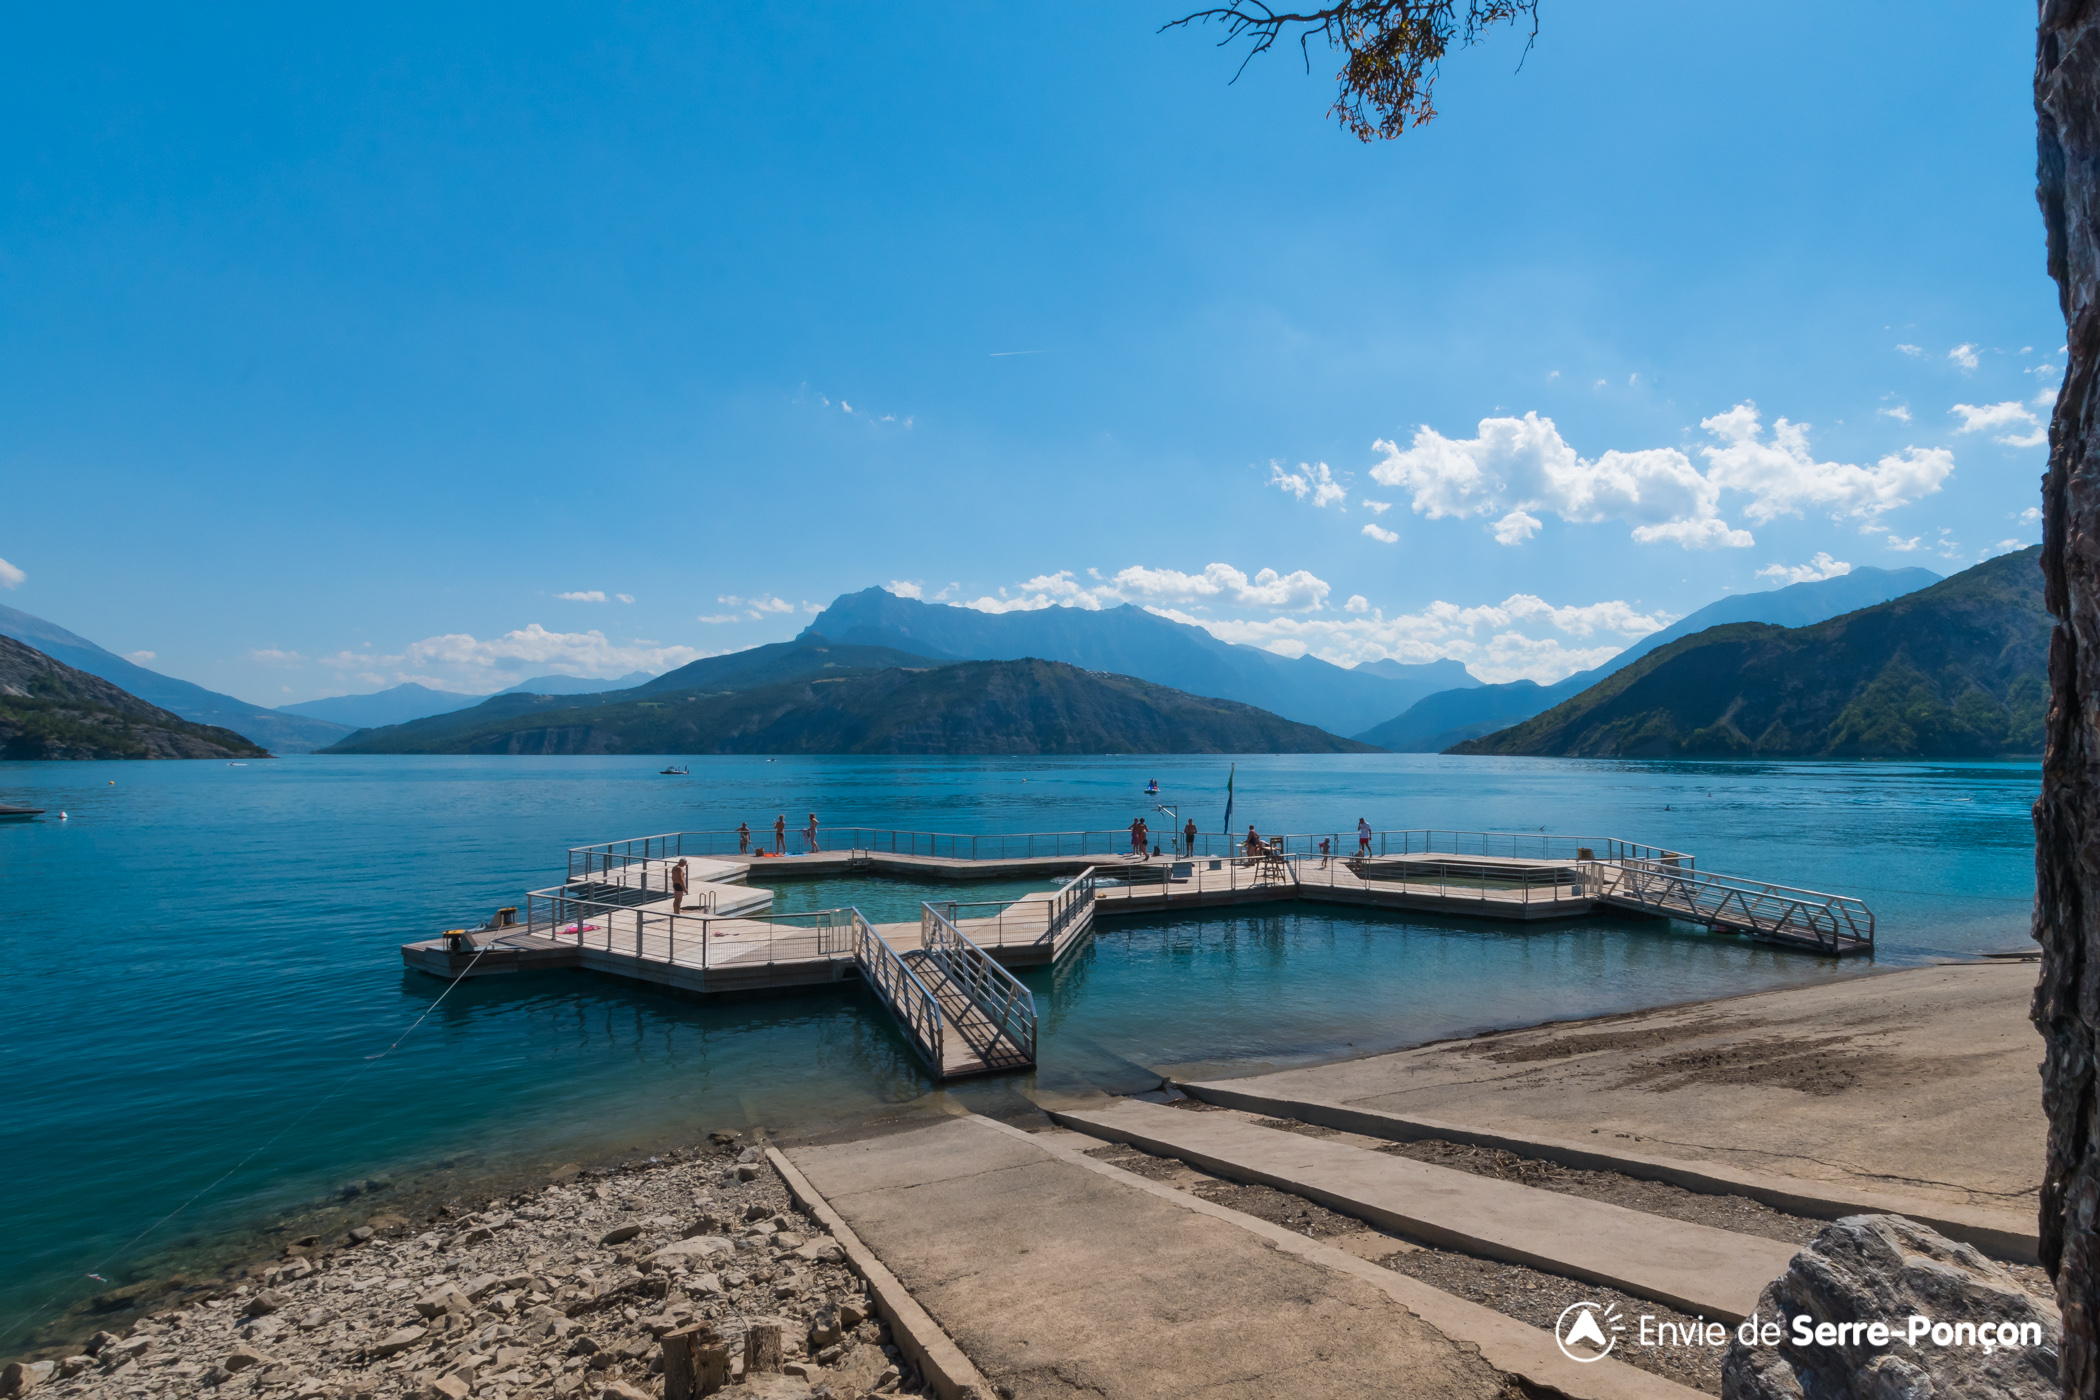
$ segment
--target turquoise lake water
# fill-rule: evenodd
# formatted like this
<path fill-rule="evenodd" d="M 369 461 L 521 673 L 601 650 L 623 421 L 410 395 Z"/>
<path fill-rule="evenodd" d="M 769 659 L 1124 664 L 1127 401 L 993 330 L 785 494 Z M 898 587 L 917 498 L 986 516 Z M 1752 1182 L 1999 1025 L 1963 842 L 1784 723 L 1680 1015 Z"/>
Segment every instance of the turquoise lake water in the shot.
<path fill-rule="evenodd" d="M 0 929 L 9 1009 L 0 1156 L 9 1166 L 9 1228 L 0 1241 L 0 1354 L 72 1302 L 114 1284 L 212 1264 L 250 1231 L 311 1210 L 352 1181 L 392 1182 L 339 1208 L 647 1150 L 723 1126 L 803 1136 L 929 1110 L 929 1082 L 878 1006 L 858 987 L 728 1002 L 681 1000 L 574 973 L 495 979 L 455 988 L 401 969 L 396 945 L 468 921 L 560 878 L 567 846 L 666 830 L 715 830 L 818 809 L 826 824 L 972 833 L 1116 829 L 1150 808 L 1147 778 L 1209 831 L 1220 828 L 1225 762 L 1210 757 L 1045 759 L 693 758 L 691 778 L 659 778 L 649 758 L 308 758 L 250 763 L 0 763 L 0 800 L 68 810 L 71 820 L 0 825 Z M 1484 1029 L 1820 980 L 1862 970 L 1643 921 L 1517 926 L 1397 915 L 1305 909 L 1114 924 L 1062 969 L 1028 973 L 1044 1021 L 1037 1073 L 951 1093 L 986 1112 L 1017 1110 L 1031 1093 L 1151 1087 L 1163 1071 L 1308 1063 Z M 1863 897 L 1879 917 L 1879 967 L 2025 942 L 2036 765 L 1677 763 L 1341 755 L 1241 758 L 1235 819 L 1273 833 L 1426 826 L 1626 837 L 1694 852 L 1701 867 Z M 875 919 L 911 917 L 921 890 L 865 880 L 780 883 L 781 909 L 859 903 Z M 958 886 L 971 899 L 1044 886 Z"/>

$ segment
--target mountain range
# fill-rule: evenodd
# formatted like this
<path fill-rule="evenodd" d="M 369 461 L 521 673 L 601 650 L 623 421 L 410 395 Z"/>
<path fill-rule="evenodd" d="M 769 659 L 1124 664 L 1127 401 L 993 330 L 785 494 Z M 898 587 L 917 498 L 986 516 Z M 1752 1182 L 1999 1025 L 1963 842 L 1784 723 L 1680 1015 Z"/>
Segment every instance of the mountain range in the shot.
<path fill-rule="evenodd" d="M 831 645 L 826 638 L 805 636 L 796 641 L 696 663 L 633 689 L 579 704 L 550 697 L 498 697 L 466 711 L 360 733 L 328 750 L 335 753 L 636 754 L 801 753 L 991 754 L 1366 752 L 1370 747 L 1233 701 L 1195 696 L 1144 681 L 1034 658 L 1006 661 L 938 662 L 878 648 Z"/>
<path fill-rule="evenodd" d="M 878 587 L 840 596 L 812 621 L 804 635 L 819 635 L 835 643 L 884 646 L 936 660 L 1038 658 L 1065 662 L 1085 669 L 1135 677 L 1192 694 L 1231 699 L 1341 734 L 1355 733 L 1398 714 L 1431 692 L 1480 685 L 1457 661 L 1441 660 L 1415 666 L 1394 662 L 1349 669 L 1309 656 L 1290 659 L 1257 647 L 1222 642 L 1203 628 L 1164 618 L 1133 605 L 1097 610 L 1064 607 L 997 613 L 903 598 Z"/>
<path fill-rule="evenodd" d="M 1751 621 L 1798 628 L 1905 595 L 1939 582 L 1941 576 L 1924 568 L 1885 569 L 1861 566 L 1839 576 L 1723 598 L 1634 643 L 1599 666 L 1543 686 L 1528 680 L 1450 690 L 1429 695 L 1389 721 L 1355 734 L 1358 739 L 1395 752 L 1443 752 L 1454 745 L 1524 721 L 1586 691 L 1609 676 L 1664 646 L 1718 625 Z"/>
<path fill-rule="evenodd" d="M 68 665 L 8 636 L 0 636 L 0 760 L 201 758 L 267 758 L 267 752 L 235 732 L 195 723 L 147 702 L 94 675 Z"/>
<path fill-rule="evenodd" d="M 358 728 L 395 724 L 459 710 L 489 698 L 485 695 L 442 691 L 410 681 L 375 693 L 336 696 L 279 707 L 280 713 L 313 718 Z M 534 677 L 496 693 L 555 695 L 594 694 L 632 687 L 649 679 L 650 673 L 638 671 L 619 678 L 580 677 L 560 675 Z"/>
<path fill-rule="evenodd" d="M 1457 745 L 1452 753 L 1610 757 L 1989 757 L 2040 753 L 2049 692 L 2048 653 L 2052 621 L 2044 608 L 2038 546 L 1996 558 L 1918 591 L 1802 628 L 1743 621 L 1711 627 L 1662 645 L 1577 695 L 1511 728 Z"/>
<path fill-rule="evenodd" d="M 0 606 L 0 636 L 19 641 L 70 667 L 114 684 L 127 694 L 194 723 L 230 730 L 277 753 L 306 753 L 347 736 L 354 726 L 255 705 L 145 668 L 55 624 L 15 609 Z"/>

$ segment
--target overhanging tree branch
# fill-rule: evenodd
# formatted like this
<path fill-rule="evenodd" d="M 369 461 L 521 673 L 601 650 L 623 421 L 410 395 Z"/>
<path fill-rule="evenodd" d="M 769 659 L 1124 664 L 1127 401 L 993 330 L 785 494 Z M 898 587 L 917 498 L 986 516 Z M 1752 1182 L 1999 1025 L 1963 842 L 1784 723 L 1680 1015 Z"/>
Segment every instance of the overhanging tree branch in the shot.
<path fill-rule="evenodd" d="M 1235 0 L 1171 20 L 1162 30 L 1217 22 L 1226 30 L 1220 48 L 1246 37 L 1250 42 L 1234 81 L 1248 64 L 1289 34 L 1297 39 L 1310 72 L 1310 44 L 1316 36 L 1345 56 L 1338 78 L 1339 92 L 1330 114 L 1360 140 L 1391 139 L 1434 118 L 1433 89 L 1441 60 L 1452 48 L 1472 45 L 1491 27 L 1530 16 L 1536 36 L 1538 0 L 1353 0 L 1304 12 L 1279 10 L 1260 0 Z"/>

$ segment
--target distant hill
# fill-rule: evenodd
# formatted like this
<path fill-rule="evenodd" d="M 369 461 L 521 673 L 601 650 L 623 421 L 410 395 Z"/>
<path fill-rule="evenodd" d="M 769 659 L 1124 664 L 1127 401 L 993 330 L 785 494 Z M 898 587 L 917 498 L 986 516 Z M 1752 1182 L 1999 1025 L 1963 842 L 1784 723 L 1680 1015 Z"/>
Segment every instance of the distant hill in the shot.
<path fill-rule="evenodd" d="M 1941 576 L 1923 568 L 1883 569 L 1864 565 L 1838 577 L 1723 598 L 1638 641 L 1599 666 L 1548 685 L 1519 681 L 1437 693 L 1423 698 L 1402 714 L 1355 736 L 1395 752 L 1442 752 L 1457 744 L 1521 722 L 1583 692 L 1601 680 L 1664 645 L 1724 623 L 1755 621 L 1798 628 L 1905 595 L 1938 582 Z"/>
<path fill-rule="evenodd" d="M 1016 659 L 1030 657 L 1066 662 L 1086 669 L 1139 678 L 1194 694 L 1231 699 L 1343 734 L 1359 730 L 1401 712 L 1418 699 L 1439 690 L 1478 684 L 1458 663 L 1446 661 L 1410 666 L 1394 663 L 1348 669 L 1307 655 L 1293 660 L 1259 648 L 1223 642 L 1201 627 L 1171 621 L 1131 605 L 1099 610 L 1058 607 L 998 614 L 898 597 L 879 587 L 840 596 L 811 622 L 807 633 L 840 642 L 884 646 L 936 659 Z"/>
<path fill-rule="evenodd" d="M 1198 697 L 1132 678 L 1100 674 L 1039 658 L 907 668 L 855 669 L 733 690 L 649 690 L 622 701 L 494 719 L 471 730 L 416 733 L 413 725 L 360 733 L 331 751 L 347 753 L 415 752 L 526 754 L 632 753 L 639 754 L 779 753 L 1004 754 L 1338 752 L 1370 751 L 1368 746 L 1231 701 Z"/>
<path fill-rule="evenodd" d="M 842 646 L 805 635 L 802 639 L 699 660 L 626 690 L 580 695 L 505 691 L 472 706 L 390 726 L 389 743 L 416 745 L 410 752 L 441 751 L 447 737 L 482 729 L 492 724 L 513 725 L 526 716 L 625 702 L 668 692 L 729 692 L 794 679 L 897 666 L 924 667 L 940 663 L 887 648 Z M 346 739 L 339 752 L 361 751 L 366 736 L 362 732 Z"/>
<path fill-rule="evenodd" d="M 51 622 L 11 608 L 0 607 L 0 635 L 28 644 L 64 664 L 114 684 L 128 693 L 195 723 L 229 729 L 278 753 L 303 753 L 346 736 L 354 727 L 259 706 L 141 667 Z"/>
<path fill-rule="evenodd" d="M 1804 628 L 1738 622 L 1710 628 L 1662 647 L 1581 693 L 1512 728 L 1456 746 L 1454 753 L 1624 757 L 1984 757 L 2040 753 L 2048 695 L 2047 658 L 2051 621 L 2044 608 L 2037 547 L 1992 560 L 1917 592 Z"/>
<path fill-rule="evenodd" d="M 455 710 L 477 703 L 486 697 L 436 690 L 411 681 L 382 691 L 358 695 L 336 696 L 279 707 L 281 713 L 316 718 L 358 728 L 395 724 Z"/>
<path fill-rule="evenodd" d="M 0 636 L 0 760 L 84 759 L 267 758 L 269 753 L 235 732 L 192 722 L 151 704 L 98 677 L 68 665 L 11 637 Z"/>

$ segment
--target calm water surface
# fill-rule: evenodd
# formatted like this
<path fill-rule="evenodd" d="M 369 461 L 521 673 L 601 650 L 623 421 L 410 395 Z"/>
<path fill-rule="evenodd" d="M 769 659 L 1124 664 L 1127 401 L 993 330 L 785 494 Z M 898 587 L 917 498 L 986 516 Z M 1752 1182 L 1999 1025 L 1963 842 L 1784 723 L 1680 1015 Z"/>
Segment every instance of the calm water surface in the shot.
<path fill-rule="evenodd" d="M 1147 778 L 1209 831 L 1221 826 L 1224 762 L 1208 758 L 692 760 L 691 778 L 658 778 L 650 758 L 373 758 L 294 758 L 256 763 L 0 764 L 0 800 L 68 810 L 71 820 L 0 825 L 0 926 L 11 1031 L 0 1047 L 10 1110 L 0 1120 L 11 1202 L 0 1246 L 0 1352 L 69 1303 L 113 1283 L 210 1263 L 231 1239 L 367 1180 L 441 1184 L 638 1151 L 723 1125 L 808 1135 L 938 1106 L 911 1052 L 859 988 L 719 1003 L 680 1000 L 573 973 L 445 986 L 400 968 L 397 943 L 470 921 L 560 877 L 566 846 L 643 833 L 764 825 L 817 808 L 826 824 L 980 833 L 1118 828 L 1149 808 Z M 1114 924 L 1065 968 L 1028 974 L 1044 1018 L 1038 1073 L 955 1091 L 954 1098 L 996 1113 L 1044 1092 L 1151 1087 L 1162 1071 L 1306 1063 L 1482 1029 L 1824 979 L 1856 970 L 1647 922 L 1514 926 L 1396 915 L 1347 916 L 1307 909 Z M 1634 763 L 1375 755 L 1241 758 L 1235 822 L 1281 832 L 1422 826 L 1623 836 L 1695 852 L 1702 867 L 1864 897 L 1878 913 L 1881 967 L 2022 943 L 2032 885 L 2033 764 Z M 782 910 L 857 903 L 876 919 L 911 917 L 924 889 L 871 879 L 781 882 Z M 1044 887 L 1033 882 L 961 887 L 979 898 Z"/>

